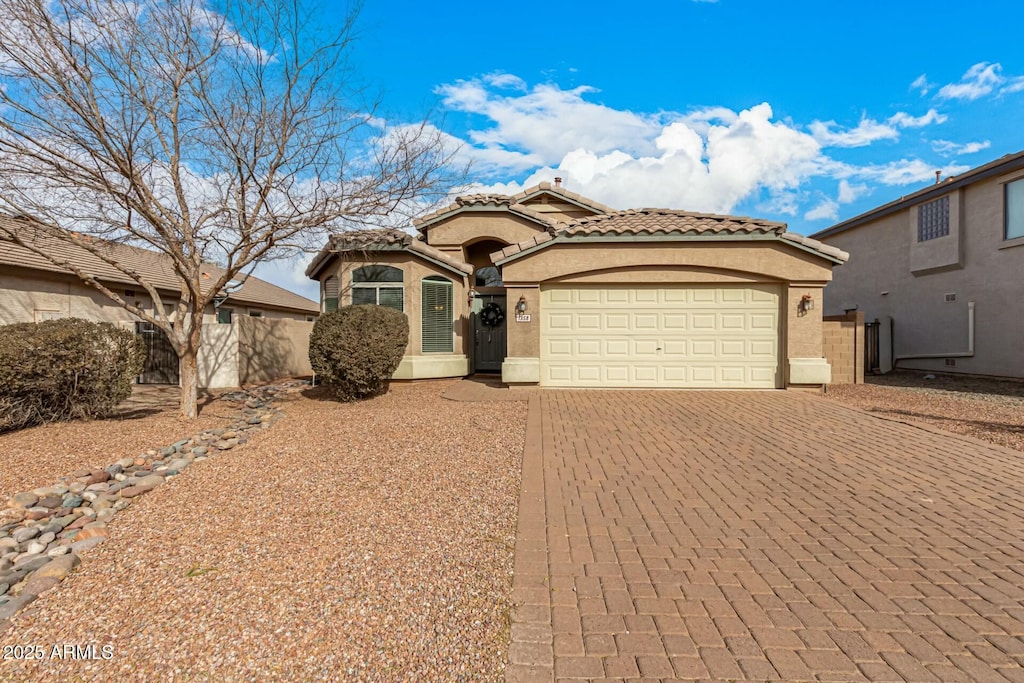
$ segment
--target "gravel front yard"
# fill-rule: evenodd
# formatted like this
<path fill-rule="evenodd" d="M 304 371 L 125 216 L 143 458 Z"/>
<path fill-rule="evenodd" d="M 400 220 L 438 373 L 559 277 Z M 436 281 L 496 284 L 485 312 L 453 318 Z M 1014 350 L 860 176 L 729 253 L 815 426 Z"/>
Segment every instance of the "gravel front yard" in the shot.
<path fill-rule="evenodd" d="M 0 501 L 15 493 L 53 484 L 58 478 L 84 468 L 103 468 L 121 458 L 138 455 L 147 448 L 165 446 L 183 437 L 204 429 L 220 427 L 231 419 L 237 409 L 225 402 L 214 401 L 203 408 L 198 419 L 194 423 L 180 417 L 176 405 L 169 406 L 165 399 L 162 405 L 132 404 L 120 416 L 102 420 L 56 423 L 0 434 Z"/>
<path fill-rule="evenodd" d="M 191 467 L 174 480 L 144 496 L 110 522 L 110 539 L 83 555 L 83 564 L 62 583 L 15 617 L 0 646 L 41 646 L 48 654 L 54 645 L 112 645 L 111 659 L 0 662 L 1 680 L 198 680 L 202 681 L 325 680 L 501 680 L 507 644 L 515 521 L 526 414 L 526 403 L 460 403 L 439 398 L 449 382 L 394 385 L 388 395 L 364 403 L 344 405 L 296 394 L 282 404 L 287 417 L 243 446 Z"/>
<path fill-rule="evenodd" d="M 924 373 L 898 371 L 885 375 L 867 377 L 867 383 L 860 385 L 836 385 L 828 387 L 827 398 L 888 419 L 926 423 L 950 432 L 967 435 L 989 442 L 1024 451 L 1024 382 L 999 380 L 952 375 L 937 375 L 932 379 L 924 379 Z"/>

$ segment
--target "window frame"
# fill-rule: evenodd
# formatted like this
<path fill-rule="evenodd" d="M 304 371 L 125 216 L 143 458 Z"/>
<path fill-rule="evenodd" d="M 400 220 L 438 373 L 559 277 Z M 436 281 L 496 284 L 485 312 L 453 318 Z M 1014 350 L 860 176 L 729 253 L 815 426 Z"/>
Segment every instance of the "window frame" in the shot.
<path fill-rule="evenodd" d="M 917 216 L 917 242 L 921 243 L 948 236 L 950 232 L 950 196 L 946 195 L 919 205 Z M 944 221 L 940 223 L 941 218 L 944 209 Z M 931 220 L 931 224 L 925 223 Z"/>
<path fill-rule="evenodd" d="M 1018 177 L 1007 181 L 1003 185 L 1003 242 L 1022 240 L 1024 238 L 1024 177 Z M 1018 188 L 1019 200 L 1021 204 L 1019 208 L 1020 218 L 1019 216 L 1020 224 L 1016 226 L 1018 234 L 1010 235 L 1011 221 L 1012 218 L 1010 210 L 1011 188 L 1016 186 Z"/>
<path fill-rule="evenodd" d="M 420 349 L 422 354 L 450 354 L 455 352 L 454 295 L 454 283 L 451 279 L 438 275 L 430 275 L 422 279 L 420 283 L 421 297 L 421 330 Z M 428 289 L 433 289 L 435 297 L 439 287 L 444 289 L 444 309 L 441 315 L 434 313 L 428 316 Z M 436 306 L 436 298 L 431 305 Z M 441 344 L 446 338 L 447 344 Z"/>
<path fill-rule="evenodd" d="M 377 305 L 392 308 L 401 312 L 405 312 L 404 282 L 405 272 L 400 268 L 389 265 L 373 265 L 369 264 L 353 270 L 350 279 L 350 292 L 349 297 L 352 305 Z M 395 306 L 392 302 L 381 302 L 381 290 L 397 291 L 399 295 L 399 306 Z M 369 269 L 379 269 L 374 279 L 358 280 L 356 275 Z M 373 301 L 364 301 L 356 304 L 356 291 L 363 293 L 373 291 Z M 385 275 L 392 275 L 396 273 L 400 275 L 401 280 L 393 280 L 377 279 Z"/>
<path fill-rule="evenodd" d="M 217 321 L 218 324 L 232 324 L 234 315 L 235 309 L 230 307 L 216 307 Z M 227 314 L 227 320 L 223 320 L 221 316 L 222 312 Z"/>

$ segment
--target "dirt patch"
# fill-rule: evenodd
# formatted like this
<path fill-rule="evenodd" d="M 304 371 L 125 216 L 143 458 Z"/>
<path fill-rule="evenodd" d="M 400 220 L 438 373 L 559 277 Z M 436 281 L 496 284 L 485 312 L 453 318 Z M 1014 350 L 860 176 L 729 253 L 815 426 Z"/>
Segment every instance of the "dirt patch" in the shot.
<path fill-rule="evenodd" d="M 933 374 L 931 379 L 926 379 L 927 373 L 896 371 L 887 375 L 869 376 L 862 385 L 836 385 L 828 387 L 827 398 L 888 419 L 926 423 L 950 432 L 967 435 L 993 443 L 1024 451 L 1024 382 L 952 375 Z"/>

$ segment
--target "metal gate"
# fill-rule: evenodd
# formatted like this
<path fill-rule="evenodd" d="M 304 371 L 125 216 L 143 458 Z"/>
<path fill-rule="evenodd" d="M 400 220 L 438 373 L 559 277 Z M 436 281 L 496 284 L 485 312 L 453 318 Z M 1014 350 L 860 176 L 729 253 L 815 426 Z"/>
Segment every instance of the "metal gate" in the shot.
<path fill-rule="evenodd" d="M 879 348 L 880 338 L 879 329 L 880 323 L 877 318 L 872 322 L 865 322 L 865 341 L 864 348 L 865 358 L 864 357 L 866 373 L 875 374 L 880 373 L 880 361 Z"/>
<path fill-rule="evenodd" d="M 150 322 L 140 321 L 135 323 L 136 327 L 136 334 L 145 342 L 146 356 L 142 372 L 137 379 L 139 384 L 179 384 L 179 360 L 165 333 Z"/>

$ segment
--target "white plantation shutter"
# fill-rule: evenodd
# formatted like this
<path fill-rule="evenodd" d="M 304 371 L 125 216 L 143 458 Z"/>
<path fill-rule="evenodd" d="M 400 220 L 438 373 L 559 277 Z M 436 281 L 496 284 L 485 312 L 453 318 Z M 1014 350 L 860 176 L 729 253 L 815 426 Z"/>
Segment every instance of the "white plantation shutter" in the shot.
<path fill-rule="evenodd" d="M 422 281 L 422 352 L 427 353 L 452 353 L 454 349 L 453 334 L 454 330 L 453 317 L 453 282 L 438 276 L 432 276 Z"/>

